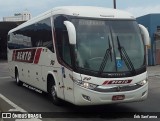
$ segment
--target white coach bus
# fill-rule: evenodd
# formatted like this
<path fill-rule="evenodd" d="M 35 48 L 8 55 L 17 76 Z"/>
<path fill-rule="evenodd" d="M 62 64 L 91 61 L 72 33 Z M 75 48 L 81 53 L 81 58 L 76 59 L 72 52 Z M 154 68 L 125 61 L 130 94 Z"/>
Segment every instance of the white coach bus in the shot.
<path fill-rule="evenodd" d="M 148 83 L 146 67 L 146 47 L 149 43 L 149 35 L 147 29 L 141 25 L 138 25 L 135 18 L 130 14 L 120 10 L 97 7 L 79 6 L 69 6 L 65 7 L 58 7 L 48 11 L 32 19 L 9 31 L 8 36 L 8 60 L 10 75 L 15 78 L 18 85 L 25 83 L 50 94 L 52 100 L 54 104 L 59 104 L 60 100 L 64 100 L 77 105 L 96 105 L 114 103 L 140 101 L 146 99 L 148 94 Z"/>

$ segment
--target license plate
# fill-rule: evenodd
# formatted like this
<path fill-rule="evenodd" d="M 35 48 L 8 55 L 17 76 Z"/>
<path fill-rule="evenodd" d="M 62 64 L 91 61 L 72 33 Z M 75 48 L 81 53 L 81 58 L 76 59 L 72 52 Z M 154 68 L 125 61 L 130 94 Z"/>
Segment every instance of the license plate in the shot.
<path fill-rule="evenodd" d="M 114 95 L 112 98 L 113 101 L 122 100 L 126 99 L 125 98 L 125 95 Z"/>

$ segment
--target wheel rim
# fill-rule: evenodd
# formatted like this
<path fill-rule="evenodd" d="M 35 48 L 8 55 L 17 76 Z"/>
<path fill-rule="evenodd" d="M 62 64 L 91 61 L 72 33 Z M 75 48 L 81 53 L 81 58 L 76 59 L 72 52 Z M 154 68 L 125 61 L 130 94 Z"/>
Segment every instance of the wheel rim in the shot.
<path fill-rule="evenodd" d="M 16 82 L 19 83 L 19 76 L 17 72 L 16 78 Z"/>
<path fill-rule="evenodd" d="M 51 93 L 54 100 L 56 100 L 57 95 L 56 92 L 56 86 L 54 84 L 51 89 Z"/>

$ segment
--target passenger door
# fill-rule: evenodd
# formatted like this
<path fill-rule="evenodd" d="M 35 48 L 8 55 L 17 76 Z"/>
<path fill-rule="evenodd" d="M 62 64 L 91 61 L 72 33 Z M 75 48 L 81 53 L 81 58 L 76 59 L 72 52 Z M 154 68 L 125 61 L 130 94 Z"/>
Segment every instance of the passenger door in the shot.
<path fill-rule="evenodd" d="M 61 66 L 61 73 L 58 75 L 62 75 L 62 79 L 64 92 L 64 97 L 66 101 L 73 102 L 74 104 L 74 93 L 73 82 L 70 77 L 73 75 L 73 72 L 71 68 L 72 66 L 71 62 L 71 58 L 69 40 L 68 36 L 67 29 L 64 24 L 64 20 L 65 22 L 67 19 L 67 18 L 61 15 L 60 16 L 56 16 L 54 19 L 54 28 L 56 43 L 58 63 L 59 62 Z"/>

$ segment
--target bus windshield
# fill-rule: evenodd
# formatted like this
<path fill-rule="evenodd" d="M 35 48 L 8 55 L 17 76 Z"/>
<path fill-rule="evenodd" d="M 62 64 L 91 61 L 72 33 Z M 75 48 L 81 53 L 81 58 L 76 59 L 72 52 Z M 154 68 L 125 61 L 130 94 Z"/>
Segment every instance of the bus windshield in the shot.
<path fill-rule="evenodd" d="M 119 72 L 132 71 L 131 69 L 135 70 L 140 68 L 144 66 L 145 64 L 145 56 L 143 40 L 142 40 L 138 26 L 135 20 L 102 20 L 76 19 L 72 19 L 73 24 L 75 25 L 76 31 L 77 42 L 76 45 L 76 50 L 77 55 L 76 60 L 76 67 L 97 72 L 102 71 L 102 73 L 115 72 Z M 122 53 L 124 50 L 125 54 Z M 123 51 L 120 50 L 122 49 Z"/>

